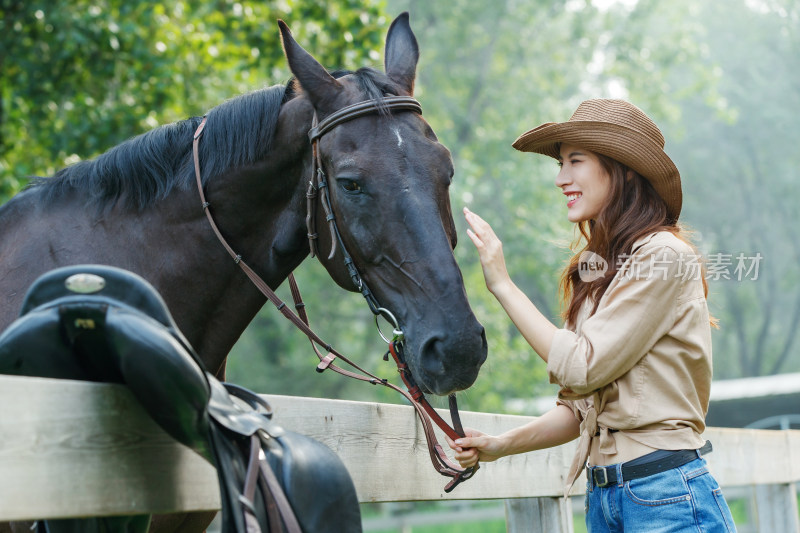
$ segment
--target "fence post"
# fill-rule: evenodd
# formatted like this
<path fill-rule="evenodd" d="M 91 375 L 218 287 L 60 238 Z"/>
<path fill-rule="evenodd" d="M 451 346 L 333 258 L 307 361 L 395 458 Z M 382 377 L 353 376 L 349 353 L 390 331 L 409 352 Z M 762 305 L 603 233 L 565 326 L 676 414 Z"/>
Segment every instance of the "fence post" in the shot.
<path fill-rule="evenodd" d="M 525 498 L 505 499 L 507 533 L 574 533 L 572 513 L 570 499 L 561 497 L 541 497 L 537 498 Z"/>
<path fill-rule="evenodd" d="M 797 491 L 794 483 L 784 483 L 780 484 L 755 485 L 755 494 L 758 531 L 762 533 L 778 532 L 795 533 L 800 533 L 800 521 L 798 514 Z"/>

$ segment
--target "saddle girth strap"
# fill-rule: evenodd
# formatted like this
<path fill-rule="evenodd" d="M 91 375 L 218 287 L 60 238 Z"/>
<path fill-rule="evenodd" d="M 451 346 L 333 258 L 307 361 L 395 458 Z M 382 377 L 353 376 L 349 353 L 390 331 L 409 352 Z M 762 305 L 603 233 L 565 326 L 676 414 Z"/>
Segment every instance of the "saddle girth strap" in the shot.
<path fill-rule="evenodd" d="M 261 486 L 265 496 L 270 532 L 303 533 L 295 514 L 280 484 L 262 452 L 260 436 L 256 433 L 250 437 L 250 449 L 245 483 L 242 503 L 247 533 L 262 533 L 255 513 L 254 504 L 257 484 Z"/>

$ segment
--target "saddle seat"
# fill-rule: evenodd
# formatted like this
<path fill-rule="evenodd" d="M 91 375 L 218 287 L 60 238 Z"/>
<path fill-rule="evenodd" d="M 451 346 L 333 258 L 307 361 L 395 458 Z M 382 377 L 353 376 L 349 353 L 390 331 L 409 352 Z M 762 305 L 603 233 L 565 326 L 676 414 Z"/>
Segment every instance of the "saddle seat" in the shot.
<path fill-rule="evenodd" d="M 272 420 L 272 410 L 261 397 L 241 387 L 220 381 L 210 374 L 176 325 L 163 299 L 147 281 L 130 271 L 103 265 L 76 265 L 57 269 L 40 276 L 28 290 L 19 318 L 0 335 L 0 373 L 125 384 L 149 414 L 169 435 L 202 455 L 217 468 L 222 505 L 222 532 L 361 532 L 361 519 L 355 488 L 343 463 L 328 447 L 310 438 L 282 428 Z M 146 531 L 149 521 L 134 516 L 96 519 L 48 520 L 43 527 L 51 533 L 86 531 L 131 532 Z"/>

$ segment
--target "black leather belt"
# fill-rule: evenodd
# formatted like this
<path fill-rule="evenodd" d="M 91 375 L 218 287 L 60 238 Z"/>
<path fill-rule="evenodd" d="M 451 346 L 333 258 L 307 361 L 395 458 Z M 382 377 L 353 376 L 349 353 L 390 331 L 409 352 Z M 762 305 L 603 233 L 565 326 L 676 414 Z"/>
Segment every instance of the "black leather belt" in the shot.
<path fill-rule="evenodd" d="M 651 461 L 640 462 L 636 460 L 638 464 L 632 465 L 628 462 L 621 465 L 622 479 L 626 481 L 645 477 L 666 471 L 683 465 L 711 452 L 712 448 L 710 441 L 706 441 L 705 445 L 697 450 L 680 450 L 672 452 L 667 455 Z M 589 472 L 594 485 L 601 488 L 618 483 L 616 465 L 590 467 Z M 646 456 L 640 459 L 646 459 Z"/>

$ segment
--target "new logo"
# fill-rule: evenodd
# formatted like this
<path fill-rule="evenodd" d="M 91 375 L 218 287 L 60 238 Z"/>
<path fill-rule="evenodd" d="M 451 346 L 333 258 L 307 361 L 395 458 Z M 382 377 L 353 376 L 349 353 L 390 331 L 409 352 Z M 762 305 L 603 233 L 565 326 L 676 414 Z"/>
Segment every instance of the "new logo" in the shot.
<path fill-rule="evenodd" d="M 592 252 L 585 251 L 579 256 L 578 269 L 579 278 L 584 282 L 590 282 L 603 277 L 608 269 L 607 261 L 600 256 Z"/>

